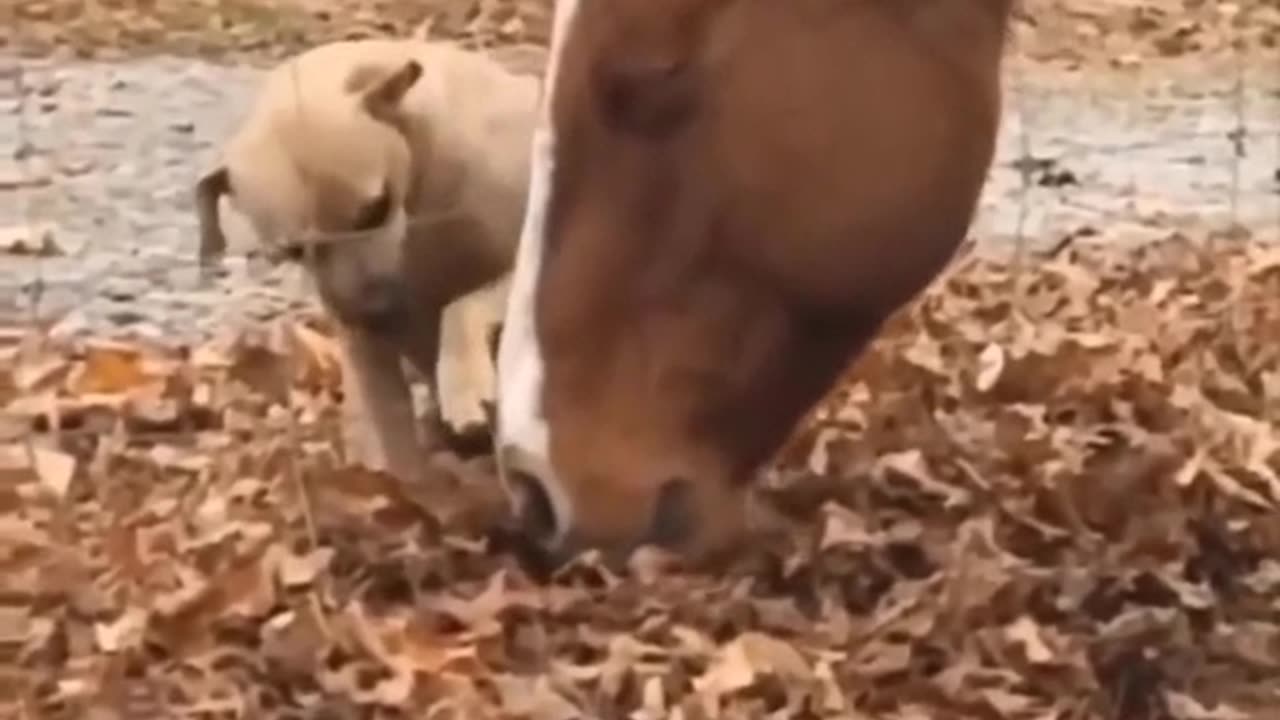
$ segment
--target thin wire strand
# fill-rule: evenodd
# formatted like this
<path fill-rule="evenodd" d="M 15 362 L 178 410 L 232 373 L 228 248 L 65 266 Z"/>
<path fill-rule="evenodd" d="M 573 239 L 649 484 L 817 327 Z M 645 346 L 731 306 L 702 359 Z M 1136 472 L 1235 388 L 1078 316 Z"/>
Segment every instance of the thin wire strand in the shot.
<path fill-rule="evenodd" d="M 21 200 L 21 219 L 26 231 L 32 233 L 37 232 L 32 194 L 36 184 L 31 166 L 30 159 L 35 150 L 27 114 L 27 98 L 30 93 L 26 77 L 27 67 L 22 58 L 18 57 L 14 63 L 13 84 L 16 100 L 17 146 L 12 153 L 18 168 L 19 186 L 24 190 L 19 193 Z M 28 321 L 33 328 L 40 324 L 40 310 L 45 290 L 45 271 L 42 252 L 36 252 L 34 262 L 34 277 L 22 285 L 28 294 Z M 17 34 L 21 37 L 21 27 Z"/>
<path fill-rule="evenodd" d="M 1273 175 L 1275 195 L 1275 219 L 1276 241 L 1280 243 L 1280 121 L 1276 122 L 1275 129 L 1275 139 L 1274 148 L 1275 156 L 1273 166 Z M 1275 64 L 1274 71 L 1269 75 L 1273 82 L 1280 77 L 1280 49 L 1276 50 L 1275 57 Z M 1272 86 L 1273 98 L 1280 105 L 1280 81 Z"/>
<path fill-rule="evenodd" d="M 1214 93 L 1223 96 L 1215 102 L 1232 103 L 1233 111 L 1230 125 L 1226 120 L 1183 133 L 1162 133 L 1160 139 L 1125 142 L 1091 142 L 1086 133 L 1075 133 L 1073 137 L 1049 138 L 1056 155 L 1064 158 L 1103 154 L 1116 157 L 1120 163 L 1126 154 L 1161 148 L 1176 148 L 1189 141 L 1229 134 L 1235 151 L 1230 161 L 1229 208 L 1232 224 L 1240 222 L 1246 194 L 1251 192 L 1241 157 L 1246 139 L 1252 140 L 1254 153 L 1265 152 L 1259 143 L 1267 133 L 1250 126 L 1247 110 L 1250 73 L 1246 72 L 1252 49 L 1241 40 L 1241 23 L 1234 23 L 1235 41 L 1232 48 L 1235 76 L 1230 91 Z M 1037 130 L 1030 116 L 1034 99 L 1029 95 L 1024 53 L 1018 53 L 1012 71 L 1016 94 L 1014 102 L 1021 121 L 1016 142 L 1019 148 L 1021 184 L 1015 233 L 1018 251 L 1025 253 L 1036 229 L 1028 227 L 1037 189 L 1034 183 L 1034 168 L 1026 167 L 1034 157 Z M 31 66 L 18 59 L 10 76 L 17 101 L 16 114 L 18 143 L 14 155 L 23 193 L 16 193 L 21 209 L 21 222 L 34 226 L 34 212 L 41 204 L 33 200 L 32 131 L 28 95 L 34 95 Z M 48 296 L 49 282 L 58 283 L 56 278 L 48 277 L 47 260 L 33 258 L 29 266 L 33 269 L 29 277 L 0 280 L 0 290 L 20 289 L 25 307 L 34 323 L 39 320 L 43 299 Z M 457 207 L 409 216 L 406 229 L 418 230 L 446 220 L 461 211 Z M 370 231 L 311 233 L 309 240 L 318 244 L 360 240 L 373 235 Z M 300 68 L 296 60 L 290 62 L 290 74 L 298 100 L 295 110 L 303 122 L 309 109 L 303 107 Z M 1100 209 L 1099 223 L 1128 217 L 1141 222 L 1140 214 Z M 1280 172 L 1280 125 L 1274 129 L 1275 172 Z M 1274 230 L 1280 233 L 1280 192 L 1274 196 Z M 93 278 L 80 285 L 92 294 L 103 279 Z M 1273 65 L 1275 72 L 1255 73 L 1270 78 L 1280 77 L 1280 60 Z M 1186 105 L 1182 102 L 1157 102 L 1146 107 Z M 1076 201 L 1059 197 L 1055 203 L 1069 205 Z M 1264 201 L 1262 219 L 1268 215 Z M 173 269 L 183 268 L 180 262 Z"/>
<path fill-rule="evenodd" d="M 1028 89 L 1023 63 L 1024 57 L 1019 53 L 1015 53 L 1012 73 L 1014 78 L 1014 98 L 1019 119 L 1019 157 L 1017 162 L 1020 178 L 1020 198 L 1015 229 L 1015 269 L 1022 270 L 1026 251 L 1026 226 L 1033 189 L 1031 180 L 1032 164 L 1034 159 L 1031 136 L 1031 123 L 1028 111 L 1026 98 Z"/>
<path fill-rule="evenodd" d="M 1244 42 L 1238 23 L 1233 18 L 1230 22 L 1232 30 L 1232 38 L 1231 42 L 1233 59 L 1234 79 L 1232 91 L 1235 126 L 1227 136 L 1232 146 L 1231 160 L 1230 199 L 1230 232 L 1234 234 L 1240 225 L 1239 216 L 1241 165 L 1247 154 L 1248 131 L 1246 117 L 1246 78 Z"/>

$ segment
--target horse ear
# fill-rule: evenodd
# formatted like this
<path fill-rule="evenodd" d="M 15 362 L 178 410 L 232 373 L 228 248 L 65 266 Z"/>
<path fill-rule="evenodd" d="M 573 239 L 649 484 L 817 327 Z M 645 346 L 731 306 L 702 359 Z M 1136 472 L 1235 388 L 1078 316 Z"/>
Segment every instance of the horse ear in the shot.
<path fill-rule="evenodd" d="M 347 91 L 359 95 L 362 106 L 374 117 L 383 120 L 389 120 L 393 118 L 404 97 L 421 76 L 424 71 L 418 61 L 410 59 L 390 73 L 386 73 L 385 66 L 361 65 L 352 70 L 344 84 Z"/>

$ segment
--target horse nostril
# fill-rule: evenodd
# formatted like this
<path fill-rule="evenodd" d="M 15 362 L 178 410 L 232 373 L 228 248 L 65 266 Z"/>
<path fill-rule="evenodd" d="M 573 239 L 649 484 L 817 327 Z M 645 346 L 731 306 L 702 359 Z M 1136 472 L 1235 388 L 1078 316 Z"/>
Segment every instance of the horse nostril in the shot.
<path fill-rule="evenodd" d="M 516 510 L 518 522 L 522 530 L 531 538 L 538 541 L 548 541 L 556 534 L 557 528 L 554 507 L 550 497 L 542 483 L 530 473 L 516 469 L 512 469 L 509 476 L 511 489 L 516 498 Z"/>
<path fill-rule="evenodd" d="M 695 526 L 694 493 L 694 486 L 688 479 L 674 478 L 666 482 L 660 489 L 655 505 L 654 514 L 648 535 L 649 541 L 657 545 L 669 548 L 682 544 L 690 537 Z"/>

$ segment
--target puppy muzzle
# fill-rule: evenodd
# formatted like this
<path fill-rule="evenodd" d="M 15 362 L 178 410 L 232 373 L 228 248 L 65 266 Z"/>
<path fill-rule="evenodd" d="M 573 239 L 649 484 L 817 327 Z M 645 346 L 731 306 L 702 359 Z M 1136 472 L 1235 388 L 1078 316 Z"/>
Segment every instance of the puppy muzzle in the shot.
<path fill-rule="evenodd" d="M 372 279 L 359 285 L 348 298 L 328 298 L 328 303 L 339 319 L 346 323 L 374 332 L 385 333 L 400 329 L 407 323 L 409 315 L 407 295 L 399 279 Z"/>

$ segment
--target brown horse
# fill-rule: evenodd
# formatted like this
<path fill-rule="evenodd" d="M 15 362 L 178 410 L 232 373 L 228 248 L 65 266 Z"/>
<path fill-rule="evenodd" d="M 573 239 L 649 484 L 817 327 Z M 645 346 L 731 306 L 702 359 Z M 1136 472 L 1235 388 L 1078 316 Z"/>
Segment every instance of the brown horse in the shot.
<path fill-rule="evenodd" d="M 1001 68 L 1012 0 L 558 0 L 532 155 L 531 185 L 499 353 L 497 448 L 502 475 L 526 530 L 553 559 L 594 546 L 616 561 L 641 543 L 668 546 L 696 562 L 729 548 L 743 528 L 744 488 L 895 311 L 910 301 L 939 274 L 967 233 L 990 165 L 1001 114 Z"/>

